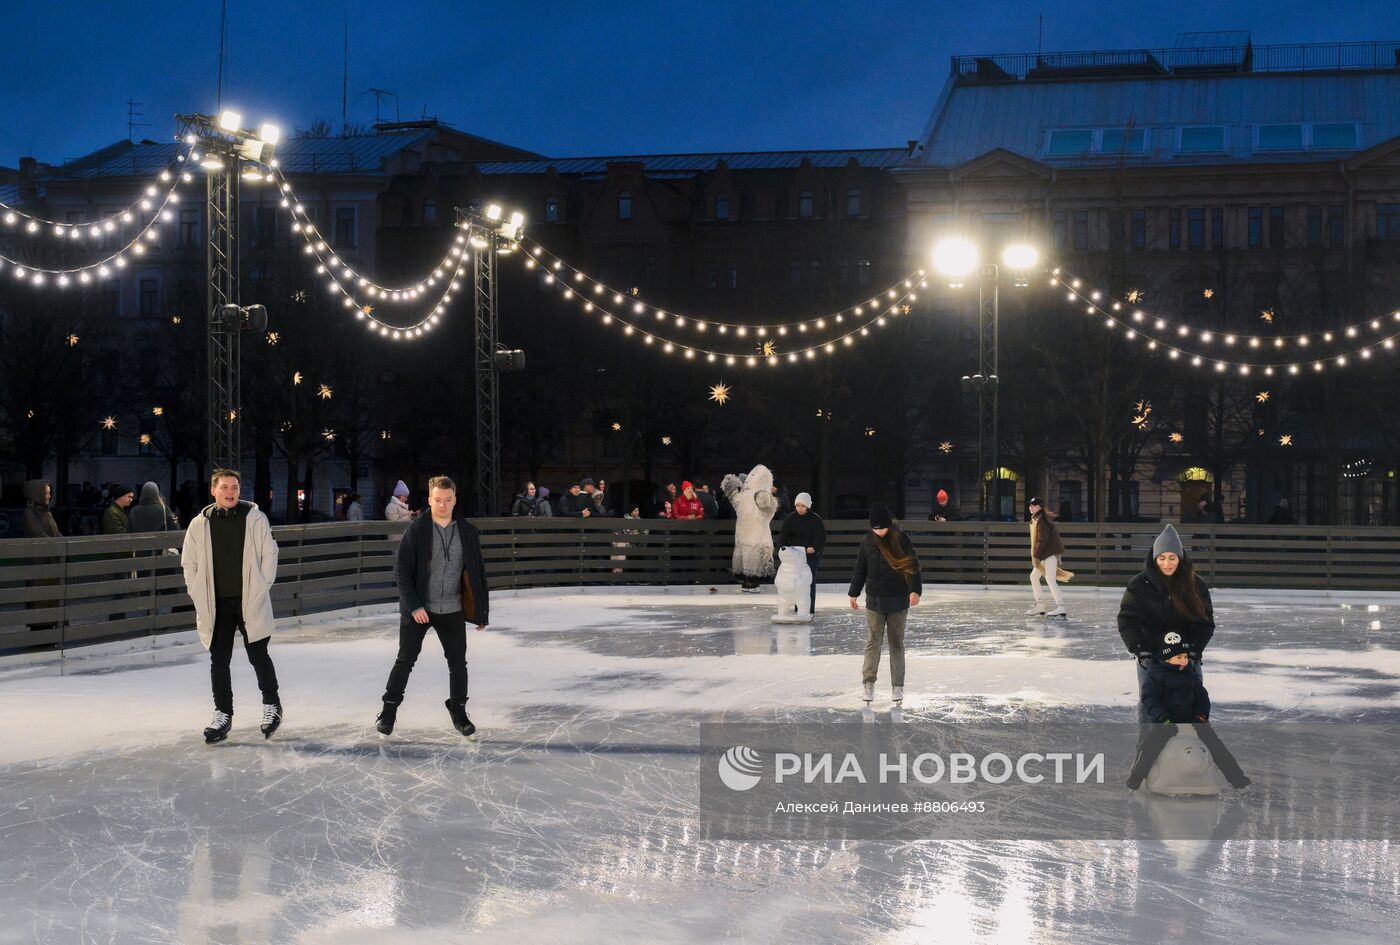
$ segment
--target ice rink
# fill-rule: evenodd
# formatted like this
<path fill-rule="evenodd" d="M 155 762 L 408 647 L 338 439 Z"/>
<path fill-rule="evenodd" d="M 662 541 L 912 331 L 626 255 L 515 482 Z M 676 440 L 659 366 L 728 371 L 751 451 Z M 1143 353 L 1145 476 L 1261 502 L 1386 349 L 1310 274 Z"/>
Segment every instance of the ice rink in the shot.
<path fill-rule="evenodd" d="M 157 649 L 0 665 L 0 943 L 531 943 L 1133 943 L 1393 942 L 1400 923 L 1400 847 L 1384 841 L 773 842 L 710 838 L 697 815 L 697 740 L 701 720 L 914 722 L 928 720 L 1130 720 L 1135 710 L 1135 670 L 1114 629 L 1118 592 L 1070 589 L 1068 622 L 1023 618 L 1028 591 L 932 588 L 910 618 L 907 703 L 892 719 L 885 663 L 874 712 L 862 714 L 858 694 L 865 619 L 829 584 L 812 626 L 772 626 L 773 594 L 742 596 L 731 588 L 496 594 L 490 631 L 468 633 L 472 715 L 481 738 L 469 745 L 447 726 L 445 669 L 434 637 L 426 642 L 393 738 L 381 740 L 372 726 L 395 647 L 397 618 L 389 609 L 334 615 L 279 630 L 273 645 L 287 721 L 271 742 L 260 737 L 257 689 L 240 645 L 234 654 L 235 716 L 231 740 L 208 748 L 199 736 L 212 711 L 206 653 L 190 635 L 162 639 Z M 1400 650 L 1395 597 L 1219 591 L 1206 677 L 1218 720 L 1400 720 Z M 1267 790 L 1230 803 L 1268 803 Z"/>

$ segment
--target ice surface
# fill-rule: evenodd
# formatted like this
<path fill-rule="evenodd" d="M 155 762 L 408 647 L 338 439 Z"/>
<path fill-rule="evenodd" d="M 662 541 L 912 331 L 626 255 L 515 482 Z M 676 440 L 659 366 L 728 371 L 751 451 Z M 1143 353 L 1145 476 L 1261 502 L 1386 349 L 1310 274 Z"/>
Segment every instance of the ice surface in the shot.
<path fill-rule="evenodd" d="M 234 737 L 211 749 L 198 736 L 211 711 L 206 652 L 169 638 L 157 650 L 0 668 L 0 943 L 404 943 L 1016 942 L 1075 943 L 1392 942 L 1400 909 L 1400 854 L 1389 842 L 771 842 L 710 838 L 697 817 L 696 756 L 700 720 L 856 720 L 864 621 L 833 585 L 822 591 L 813 625 L 773 626 L 773 597 L 685 590 L 502 595 L 493 600 L 494 627 L 469 636 L 472 715 L 482 739 L 468 746 L 447 727 L 445 670 L 435 640 L 426 642 L 393 738 L 381 741 L 371 728 L 394 649 L 396 618 L 386 611 L 343 614 L 279 631 L 272 644 L 288 716 L 274 741 L 260 738 L 254 677 L 240 651 L 234 655 Z M 1068 623 L 1024 619 L 1024 593 L 933 588 L 910 619 L 905 720 L 1131 719 L 1136 680 L 1113 626 L 1117 594 L 1073 589 Z M 1218 719 L 1400 721 L 1400 657 L 1394 597 L 1221 592 L 1205 671 Z M 884 666 L 875 724 L 891 723 Z"/>

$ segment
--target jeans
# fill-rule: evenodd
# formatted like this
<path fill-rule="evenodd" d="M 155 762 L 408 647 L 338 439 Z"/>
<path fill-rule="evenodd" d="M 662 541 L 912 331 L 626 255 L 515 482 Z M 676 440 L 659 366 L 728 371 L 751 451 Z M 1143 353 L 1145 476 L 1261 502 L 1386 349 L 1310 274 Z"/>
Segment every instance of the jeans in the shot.
<path fill-rule="evenodd" d="M 417 624 L 410 615 L 401 615 L 398 654 L 388 679 L 383 697 L 383 702 L 397 705 L 403 702 L 407 682 L 422 648 L 423 641 L 429 629 L 435 630 L 447 661 L 449 677 L 449 699 L 454 703 L 465 703 L 468 698 L 468 677 L 466 657 L 466 619 L 464 611 L 450 614 L 428 612 L 429 624 Z"/>
<path fill-rule="evenodd" d="M 892 686 L 903 687 L 905 674 L 904 632 L 908 613 L 907 609 L 885 614 L 867 609 L 868 634 L 864 654 L 862 673 L 862 683 L 874 683 L 877 677 L 883 639 L 888 634 L 890 651 L 890 666 Z"/>
<path fill-rule="evenodd" d="M 280 704 L 276 672 L 268 652 L 269 637 L 249 644 L 239 598 L 217 598 L 216 603 L 216 616 L 210 645 L 212 690 L 216 710 L 233 715 L 233 705 L 230 666 L 235 637 L 242 634 L 248 659 L 254 669 L 264 704 Z"/>
<path fill-rule="evenodd" d="M 1151 730 L 1140 744 L 1129 779 L 1129 785 L 1135 787 L 1145 779 L 1159 756 L 1178 729 L 1179 725 L 1158 723 L 1151 726 Z M 1239 786 L 1244 779 L 1244 774 L 1238 762 L 1208 722 L 1193 722 L 1193 727 L 1198 737 L 1205 746 L 1217 767 L 1232 785 Z"/>

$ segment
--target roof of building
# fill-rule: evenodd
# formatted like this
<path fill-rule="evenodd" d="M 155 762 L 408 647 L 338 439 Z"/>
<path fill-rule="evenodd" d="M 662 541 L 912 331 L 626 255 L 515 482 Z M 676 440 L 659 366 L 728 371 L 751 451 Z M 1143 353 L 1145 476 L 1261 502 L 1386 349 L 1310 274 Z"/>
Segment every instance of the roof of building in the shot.
<path fill-rule="evenodd" d="M 722 160 L 731 169 L 794 169 L 807 160 L 815 167 L 844 167 L 853 159 L 864 168 L 888 168 L 900 164 L 909 156 L 906 148 L 875 148 L 877 149 L 698 153 L 566 158 L 553 158 L 525 161 L 485 162 L 474 165 L 484 174 L 542 174 L 552 168 L 559 174 L 602 174 L 612 164 L 641 164 L 646 172 L 696 172 L 713 171 Z"/>
<path fill-rule="evenodd" d="M 383 132 L 370 135 L 318 138 L 291 138 L 277 145 L 276 159 L 286 173 L 351 173 L 374 174 L 382 173 L 387 159 L 407 148 L 429 140 L 433 134 L 431 129 L 402 132 Z M 41 178 L 75 178 L 147 176 L 168 167 L 185 147 L 177 142 L 166 143 L 121 141 L 90 154 L 43 171 Z"/>
<path fill-rule="evenodd" d="M 1112 164 L 1212 164 L 1315 161 L 1355 154 L 1400 135 L 1400 42 L 1319 46 L 1253 47 L 1237 33 L 1199 39 L 1216 45 L 1179 45 L 1171 49 L 955 57 L 951 74 L 911 163 L 953 168 L 999 148 L 1054 166 L 1091 167 Z M 1224 127 L 1220 147 L 1192 150 L 1184 145 L 1181 128 Z M 1114 147 L 1124 139 L 1116 133 L 1105 143 L 1103 129 L 1144 129 L 1139 151 L 1135 134 L 1131 149 Z M 1261 142 L 1258 128 L 1269 125 L 1298 126 L 1299 146 L 1290 144 L 1295 129 L 1278 129 L 1271 141 Z M 1052 131 L 1090 131 L 1089 135 L 1060 138 L 1063 145 L 1052 148 Z M 1311 129 L 1319 123 L 1354 126 L 1354 132 L 1336 127 L 1316 136 Z"/>

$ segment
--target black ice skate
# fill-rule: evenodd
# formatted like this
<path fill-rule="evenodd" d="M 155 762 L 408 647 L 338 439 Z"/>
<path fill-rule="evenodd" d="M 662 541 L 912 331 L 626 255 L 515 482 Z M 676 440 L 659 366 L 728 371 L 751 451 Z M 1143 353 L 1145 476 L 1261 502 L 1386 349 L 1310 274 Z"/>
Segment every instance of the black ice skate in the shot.
<path fill-rule="evenodd" d="M 397 704 L 383 703 L 383 708 L 376 720 L 376 729 L 382 736 L 387 736 L 392 734 L 396 720 Z"/>
<path fill-rule="evenodd" d="M 451 717 L 454 728 L 466 738 L 472 739 L 477 730 L 466 712 L 465 703 L 454 703 L 450 698 L 445 703 Z"/>
<path fill-rule="evenodd" d="M 213 744 L 225 740 L 228 736 L 231 726 L 231 714 L 216 710 L 209 726 L 204 729 L 203 735 L 207 744 Z"/>
<path fill-rule="evenodd" d="M 283 712 L 280 703 L 274 704 L 264 704 L 264 711 L 260 729 L 266 740 L 271 737 L 281 724 L 283 716 Z"/>

